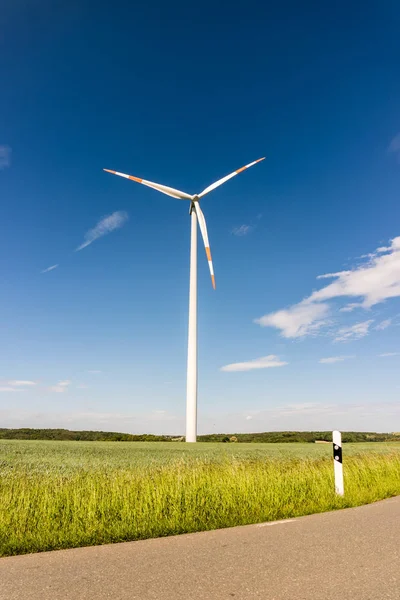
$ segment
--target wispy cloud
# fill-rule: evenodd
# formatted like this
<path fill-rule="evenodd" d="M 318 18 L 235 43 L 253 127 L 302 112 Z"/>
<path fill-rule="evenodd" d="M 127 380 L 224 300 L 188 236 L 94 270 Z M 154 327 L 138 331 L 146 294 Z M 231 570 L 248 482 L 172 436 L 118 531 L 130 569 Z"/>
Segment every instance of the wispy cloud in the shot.
<path fill-rule="evenodd" d="M 366 320 L 368 321 L 361 322 L 351 326 L 345 327 L 340 328 L 337 332 L 334 341 L 337 342 L 345 342 L 360 339 L 368 335 L 370 326 L 373 322 L 373 320 Z"/>
<path fill-rule="evenodd" d="M 346 360 L 352 358 L 354 358 L 354 356 L 337 356 L 335 357 L 321 358 L 318 362 L 322 364 L 332 364 L 345 361 Z"/>
<path fill-rule="evenodd" d="M 234 235 L 240 237 L 244 236 L 250 233 L 254 228 L 254 226 L 245 224 L 242 224 L 241 226 L 233 228 L 232 233 Z"/>
<path fill-rule="evenodd" d="M 93 374 L 100 374 L 101 372 L 101 370 L 88 370 L 88 373 Z"/>
<path fill-rule="evenodd" d="M 0 170 L 4 169 L 10 166 L 11 164 L 11 148 L 9 147 L 4 145 L 0 145 Z"/>
<path fill-rule="evenodd" d="M 313 292 L 309 297 L 292 307 L 268 314 L 255 321 L 263 326 L 270 326 L 279 329 L 284 337 L 294 338 L 308 335 L 325 324 L 324 317 L 329 313 L 330 305 L 326 301 L 343 297 L 353 297 L 361 299 L 361 303 L 347 304 L 341 312 L 349 312 L 358 306 L 367 309 L 390 298 L 400 297 L 400 236 L 392 239 L 390 245 L 378 248 L 371 254 L 367 262 L 350 270 L 320 275 L 318 279 L 332 279 L 336 280 L 317 291 Z"/>
<path fill-rule="evenodd" d="M 96 240 L 108 234 L 117 229 L 122 227 L 128 219 L 128 214 L 123 211 L 116 211 L 110 215 L 101 219 L 94 228 L 89 230 L 85 235 L 85 240 L 75 251 L 79 251 L 86 247 L 92 243 Z"/>
<path fill-rule="evenodd" d="M 316 402 L 300 402 L 269 407 L 263 410 L 241 414 L 241 422 L 255 420 L 258 431 L 297 430 L 322 430 L 326 429 L 330 430 L 338 423 L 349 425 L 355 421 L 355 417 L 370 415 L 365 405 L 358 405 L 346 404 L 342 405 Z M 239 423 L 239 415 L 224 415 L 223 431 L 243 431 L 243 427 Z M 400 414 L 399 409 L 392 404 L 387 412 L 395 411 Z M 254 426 L 249 422 L 247 431 L 253 431 Z M 380 414 L 376 405 L 375 408 L 376 413 Z"/>
<path fill-rule="evenodd" d="M 315 332 L 321 327 L 327 323 L 326 318 L 329 312 L 329 306 L 326 304 L 315 304 L 306 302 L 302 302 L 289 308 L 272 313 L 255 320 L 255 322 L 263 327 L 274 327 L 281 330 L 281 335 L 286 338 L 295 338 L 304 336 Z"/>
<path fill-rule="evenodd" d="M 400 162 L 400 131 L 392 140 L 388 148 L 389 153 L 394 154 Z"/>
<path fill-rule="evenodd" d="M 352 270 L 328 275 L 336 280 L 322 289 L 313 293 L 308 299 L 309 302 L 318 302 L 341 297 L 350 296 L 363 298 L 362 307 L 369 308 L 387 299 L 400 296 L 400 236 L 392 240 L 390 246 L 378 248 L 372 255 L 370 261 Z"/>
<path fill-rule="evenodd" d="M 185 414 L 177 415 L 167 412 L 162 415 L 155 414 L 150 411 L 144 413 L 124 412 L 96 412 L 92 410 L 83 410 L 59 412 L 52 412 L 48 411 L 42 412 L 35 410 L 30 411 L 13 408 L 0 409 L 0 421 L 2 427 L 67 428 L 73 430 L 89 430 L 116 431 L 130 433 L 154 433 L 174 435 L 185 430 Z"/>
<path fill-rule="evenodd" d="M 349 304 L 339 309 L 340 312 L 351 312 L 355 310 L 357 308 L 362 307 L 362 304 L 358 303 L 349 303 Z"/>
<path fill-rule="evenodd" d="M 50 392 L 58 393 L 62 393 L 66 392 L 72 381 L 68 380 L 62 380 L 64 381 L 59 381 L 57 385 L 53 386 L 52 386 L 48 388 Z"/>
<path fill-rule="evenodd" d="M 254 223 L 255 222 L 248 224 L 243 224 L 239 226 L 233 228 L 231 231 L 232 234 L 238 237 L 242 237 L 247 235 L 249 234 L 257 228 L 258 224 L 262 217 L 262 213 L 259 213 L 256 217 L 256 222 Z"/>
<path fill-rule="evenodd" d="M 351 271 L 343 271 L 339 272 L 333 273 L 328 273 L 320 275 L 319 275 L 315 278 L 318 280 L 326 279 L 329 279 L 345 275 L 349 273 Z"/>
<path fill-rule="evenodd" d="M 55 269 L 60 265 L 58 264 L 54 264 L 56 265 L 53 265 L 41 271 L 41 273 L 46 273 L 51 271 Z"/>
<path fill-rule="evenodd" d="M 303 430 L 328 431 L 337 428 L 346 431 L 391 431 L 400 417 L 400 402 L 355 402 L 351 400 L 352 393 L 342 399 L 340 403 L 300 402 L 296 404 L 269 404 L 267 409 L 259 411 L 249 407 L 239 412 L 210 410 L 209 415 L 203 414 L 199 424 L 199 433 L 255 431 L 299 431 Z M 0 420 L 2 427 L 67 428 L 73 430 L 90 430 L 115 431 L 131 433 L 151 433 L 181 435 L 185 432 L 185 421 L 184 410 L 177 414 L 167 413 L 161 416 L 150 412 L 95 412 L 95 408 L 82 410 L 58 412 L 19 409 L 9 404 L 7 409 L 0 409 Z"/>
<path fill-rule="evenodd" d="M 398 352 L 386 352 L 388 353 L 383 353 L 378 356 L 382 357 L 391 357 L 400 355 L 400 353 Z"/>
<path fill-rule="evenodd" d="M 332 405 L 324 405 L 320 403 L 310 402 L 303 402 L 301 403 L 295 403 L 289 404 L 280 408 L 279 413 L 281 415 L 295 414 L 308 413 L 312 412 L 314 413 L 318 412 L 318 413 L 332 410 Z"/>
<path fill-rule="evenodd" d="M 288 363 L 280 360 L 277 356 L 273 355 L 269 355 L 267 356 L 245 362 L 231 364 L 221 367 L 221 371 L 231 372 L 242 371 L 247 371 L 257 369 L 271 368 L 284 366 L 288 364 Z"/>
<path fill-rule="evenodd" d="M 35 381 L 27 380 L 10 380 L 12 381 L 8 381 L 8 385 L 13 386 L 35 386 L 37 383 Z"/>
<path fill-rule="evenodd" d="M 25 390 L 9 386 L 0 386 L 0 392 L 21 392 Z"/>
<path fill-rule="evenodd" d="M 384 320 L 378 324 L 375 328 L 377 330 L 384 330 L 389 327 L 392 323 L 392 319 L 389 318 L 389 319 Z"/>

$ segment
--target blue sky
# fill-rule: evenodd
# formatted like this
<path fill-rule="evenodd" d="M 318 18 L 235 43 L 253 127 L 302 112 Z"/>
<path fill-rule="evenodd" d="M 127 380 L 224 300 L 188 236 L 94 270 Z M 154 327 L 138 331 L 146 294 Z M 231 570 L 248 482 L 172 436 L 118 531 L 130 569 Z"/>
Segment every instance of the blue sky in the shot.
<path fill-rule="evenodd" d="M 364 3 L 362 16 L 355 5 L 287 2 L 269 5 L 254 1 L 243 5 L 155 1 L 149 6 L 120 2 L 115 11 L 105 2 L 72 1 L 62 3 L 10 0 L 5 2 L 0 58 L 3 85 L 0 94 L 0 197 L 2 202 L 1 269 L 0 426 L 53 426 L 143 432 L 184 433 L 189 247 L 189 205 L 103 171 L 106 167 L 195 193 L 226 174 L 264 155 L 267 159 L 219 188 L 203 199 L 218 289 L 212 290 L 204 252 L 199 244 L 199 432 L 287 429 L 400 430 L 400 150 L 399 7 L 396 2 Z"/>

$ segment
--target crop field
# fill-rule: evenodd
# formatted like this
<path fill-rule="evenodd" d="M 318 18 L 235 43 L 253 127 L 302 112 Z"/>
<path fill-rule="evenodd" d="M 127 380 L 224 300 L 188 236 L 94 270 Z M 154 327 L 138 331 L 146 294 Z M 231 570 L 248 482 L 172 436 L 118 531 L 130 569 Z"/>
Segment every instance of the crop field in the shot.
<path fill-rule="evenodd" d="M 331 444 L 220 444 L 207 443 L 188 445 L 182 443 L 76 442 L 0 440 L 0 556 L 149 538 L 275 520 L 359 505 L 400 494 L 400 443 L 344 444 L 345 497 L 335 497 Z"/>

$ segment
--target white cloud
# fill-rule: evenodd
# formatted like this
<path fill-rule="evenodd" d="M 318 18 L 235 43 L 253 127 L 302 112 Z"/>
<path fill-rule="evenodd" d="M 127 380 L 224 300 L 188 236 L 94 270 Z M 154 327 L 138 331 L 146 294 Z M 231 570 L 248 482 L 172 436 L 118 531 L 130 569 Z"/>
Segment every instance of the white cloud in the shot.
<path fill-rule="evenodd" d="M 387 328 L 391 325 L 392 321 L 393 320 L 389 318 L 389 319 L 384 320 L 378 324 L 375 328 L 377 330 L 383 330 Z"/>
<path fill-rule="evenodd" d="M 400 297 L 400 236 L 392 239 L 390 245 L 378 248 L 367 262 L 353 269 L 319 276 L 318 279 L 332 278 L 336 280 L 315 292 L 301 302 L 287 309 L 268 314 L 255 321 L 263 326 L 271 326 L 280 329 L 284 337 L 294 338 L 310 334 L 325 324 L 323 319 L 328 313 L 330 307 L 326 301 L 342 297 L 353 297 L 361 299 L 362 303 L 354 303 L 346 305 L 341 312 L 349 312 L 359 306 L 363 308 L 369 308 L 390 298 Z"/>
<path fill-rule="evenodd" d="M 185 429 L 185 418 L 183 414 L 179 416 L 169 413 L 159 415 L 151 413 L 107 412 L 95 412 L 90 410 L 57 412 L 44 412 L 15 409 L 0 410 L 0 418 L 1 426 L 6 428 L 21 427 L 46 428 L 66 428 L 72 430 L 83 430 L 112 431 L 126 433 L 148 433 L 172 435 L 182 435 Z"/>
<path fill-rule="evenodd" d="M 323 412 L 331 410 L 331 405 L 323 405 L 319 403 L 307 402 L 302 403 L 297 403 L 289 404 L 278 409 L 280 415 L 295 414 L 314 412 Z"/>
<path fill-rule="evenodd" d="M 398 356 L 400 353 L 398 352 L 389 352 L 387 353 L 383 353 L 378 356 L 382 357 L 387 357 Z"/>
<path fill-rule="evenodd" d="M 232 231 L 233 235 L 240 237 L 244 236 L 251 232 L 254 226 L 250 225 L 243 224 L 239 227 L 235 227 Z"/>
<path fill-rule="evenodd" d="M 88 231 L 85 235 L 85 240 L 75 251 L 79 251 L 91 244 L 95 240 L 108 234 L 116 229 L 121 228 L 125 224 L 128 219 L 128 214 L 123 211 L 116 211 L 110 215 L 101 219 L 94 228 Z"/>
<path fill-rule="evenodd" d="M 266 431 L 330 431 L 337 429 L 344 431 L 377 431 L 390 432 L 395 428 L 394 424 L 400 417 L 400 404 L 396 402 L 359 402 L 355 403 L 350 400 L 351 393 L 340 403 L 326 401 L 318 402 L 302 402 L 290 404 L 274 405 L 251 413 L 252 419 L 246 419 L 247 412 L 211 414 L 201 417 L 199 427 L 201 433 L 218 433 Z"/>
<path fill-rule="evenodd" d="M 0 392 L 20 392 L 24 391 L 24 390 L 16 388 L 9 386 L 0 386 Z"/>
<path fill-rule="evenodd" d="M 100 374 L 101 372 L 101 370 L 88 370 L 88 373 L 93 374 Z"/>
<path fill-rule="evenodd" d="M 349 303 L 349 304 L 339 309 L 340 312 L 351 312 L 355 310 L 357 308 L 362 307 L 362 304 L 358 303 Z"/>
<path fill-rule="evenodd" d="M 326 304 L 315 304 L 302 302 L 288 309 L 284 309 L 264 316 L 254 321 L 264 327 L 270 326 L 281 330 L 281 336 L 288 338 L 297 338 L 314 332 L 327 323 L 325 319 L 329 312 L 329 306 Z"/>
<path fill-rule="evenodd" d="M 58 264 L 54 264 L 56 265 L 53 265 L 41 271 L 41 273 L 46 273 L 51 271 L 55 269 L 60 265 Z"/>
<path fill-rule="evenodd" d="M 84 384 L 79 384 L 75 387 L 77 387 L 77 389 L 88 389 L 89 387 L 88 385 Z"/>
<path fill-rule="evenodd" d="M 364 402 L 354 403 L 344 398 L 342 403 L 331 403 L 327 402 L 317 403 L 310 402 L 294 404 L 273 405 L 264 410 L 251 412 L 252 419 L 247 419 L 243 411 L 236 413 L 229 411 L 216 413 L 213 408 L 208 415 L 203 412 L 200 416 L 199 425 L 199 434 L 228 432 L 229 433 L 251 431 L 299 431 L 303 430 L 330 431 L 337 429 L 344 431 L 393 431 L 400 417 L 400 403 L 376 401 L 375 403 Z M 46 412 L 10 408 L 0 410 L 1 427 L 67 428 L 73 430 L 96 430 L 132 433 L 146 433 L 165 434 L 177 436 L 185 434 L 185 420 L 184 409 L 178 414 L 167 413 L 161 417 L 150 412 L 136 413 L 130 412 L 94 412 L 89 410 L 61 412 Z"/>
<path fill-rule="evenodd" d="M 390 144 L 388 149 L 389 153 L 395 154 L 396 155 L 398 160 L 400 160 L 400 131 L 392 140 Z"/>
<path fill-rule="evenodd" d="M 400 296 L 400 236 L 393 239 L 389 247 L 380 249 L 379 255 L 375 255 L 370 261 L 350 271 L 344 271 L 330 275 L 337 280 L 318 291 L 312 293 L 307 302 L 318 302 L 330 299 L 348 296 L 363 298 L 362 307 L 369 308 L 389 298 Z"/>
<path fill-rule="evenodd" d="M 350 358 L 354 358 L 351 356 L 335 356 L 337 357 L 333 357 L 323 358 L 319 360 L 319 363 L 324 364 L 332 364 L 343 361 Z"/>
<path fill-rule="evenodd" d="M 343 271 L 335 273 L 330 273 L 319 275 L 315 278 L 318 280 L 325 279 L 329 279 L 334 278 L 345 275 L 351 272 L 352 271 Z M 373 256 L 371 255 L 365 255 L 368 256 Z"/>
<path fill-rule="evenodd" d="M 242 371 L 247 371 L 257 369 L 271 368 L 284 366 L 289 364 L 280 360 L 277 356 L 273 355 L 268 355 L 268 356 L 240 363 L 235 363 L 231 364 L 221 367 L 221 371 L 231 372 Z"/>
<path fill-rule="evenodd" d="M 0 145 L 0 170 L 4 169 L 10 166 L 11 164 L 11 148 L 9 147 L 4 145 Z"/>
<path fill-rule="evenodd" d="M 248 415 L 247 417 L 246 415 L 246 420 L 251 420 L 254 418 L 252 416 Z"/>
<path fill-rule="evenodd" d="M 13 380 L 8 382 L 8 385 L 13 386 L 32 386 L 36 385 L 36 382 L 35 381 L 25 380 Z"/>
<path fill-rule="evenodd" d="M 53 386 L 52 386 L 48 388 L 50 392 L 59 393 L 63 393 L 67 390 L 71 383 L 71 381 L 69 380 L 62 380 L 64 381 L 59 381 L 57 385 Z"/>
<path fill-rule="evenodd" d="M 351 326 L 345 327 L 340 328 L 337 332 L 334 341 L 337 342 L 343 342 L 360 339 L 366 336 L 369 332 L 369 328 L 373 321 L 374 320 L 366 320 L 368 321 L 361 322 Z"/>

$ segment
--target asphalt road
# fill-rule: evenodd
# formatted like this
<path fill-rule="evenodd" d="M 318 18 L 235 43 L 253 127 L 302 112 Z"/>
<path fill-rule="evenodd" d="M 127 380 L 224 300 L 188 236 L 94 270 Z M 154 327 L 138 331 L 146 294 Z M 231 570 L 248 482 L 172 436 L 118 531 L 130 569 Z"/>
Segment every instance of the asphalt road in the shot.
<path fill-rule="evenodd" d="M 368 506 L 278 522 L 135 542 L 59 551 L 0 559 L 0 600 L 154 600 L 253 600 L 259 598 L 266 600 L 400 600 L 400 496 Z"/>

